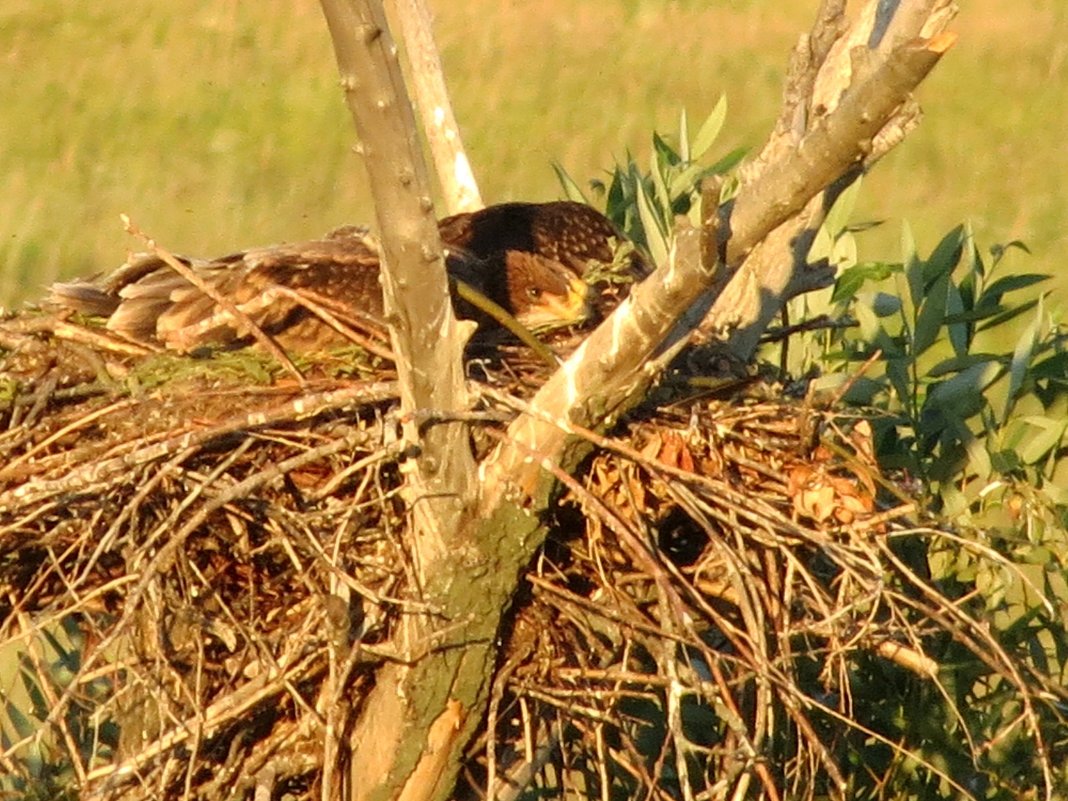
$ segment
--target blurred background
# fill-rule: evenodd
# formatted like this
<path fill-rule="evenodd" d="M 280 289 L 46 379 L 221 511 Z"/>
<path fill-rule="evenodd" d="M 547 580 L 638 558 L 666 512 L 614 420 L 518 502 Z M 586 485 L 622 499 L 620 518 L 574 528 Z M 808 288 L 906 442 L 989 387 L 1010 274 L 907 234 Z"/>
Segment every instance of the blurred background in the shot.
<path fill-rule="evenodd" d="M 350 119 L 343 105 L 330 43 L 317 2 L 288 0 L 270 4 L 185 0 L 159 4 L 111 0 L 5 0 L 0 11 L 0 183 L 0 306 L 35 298 L 55 278 L 110 269 L 139 245 L 122 231 L 120 212 L 171 250 L 207 257 L 250 246 L 319 235 L 340 224 L 374 219 Z M 514 0 L 429 0 L 458 119 L 486 202 L 561 197 L 551 164 L 556 161 L 584 186 L 630 153 L 646 164 L 652 130 L 674 133 L 682 106 L 696 127 L 723 93 L 729 102 L 728 122 L 712 157 L 739 146 L 758 149 L 777 111 L 788 52 L 814 16 L 817 0 L 545 0 L 537 4 Z M 861 258 L 897 259 L 902 219 L 908 219 L 924 254 L 957 222 L 971 221 L 981 247 L 1022 239 L 1033 253 L 1011 257 L 1019 269 L 1056 273 L 1055 306 L 1068 303 L 1068 232 L 1068 5 L 1061 0 L 972 0 L 952 27 L 961 39 L 920 90 L 926 120 L 867 180 L 855 219 L 887 222 L 860 237 Z"/>

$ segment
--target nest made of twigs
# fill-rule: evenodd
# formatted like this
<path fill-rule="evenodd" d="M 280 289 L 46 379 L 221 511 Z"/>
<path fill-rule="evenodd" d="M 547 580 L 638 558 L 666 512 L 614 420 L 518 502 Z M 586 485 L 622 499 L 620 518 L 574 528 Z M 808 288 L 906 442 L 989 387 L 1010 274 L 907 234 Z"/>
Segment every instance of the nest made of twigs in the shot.
<path fill-rule="evenodd" d="M 87 798 L 249 798 L 264 787 L 271 798 L 316 798 L 335 769 L 347 727 L 381 660 L 403 658 L 390 639 L 402 615 L 421 612 L 405 546 L 395 388 L 388 366 L 367 358 L 358 369 L 319 363 L 304 385 L 281 376 L 254 354 L 212 359 L 121 357 L 93 342 L 61 342 L 22 320 L 0 340 L 0 454 L 0 649 L 19 665 L 22 689 L 8 684 L 0 795 L 75 784 Z M 939 670 L 922 645 L 943 612 L 921 573 L 893 545 L 909 507 L 878 472 L 865 421 L 770 394 L 768 398 L 694 399 L 643 413 L 608 436 L 590 435 L 591 454 L 576 477 L 564 477 L 546 546 L 524 581 L 506 632 L 486 723 L 469 756 L 466 779 L 476 796 L 491 787 L 496 798 L 563 791 L 619 797 L 674 797 L 671 786 L 705 798 L 754 788 L 775 799 L 785 785 L 806 786 L 809 797 L 844 787 L 841 738 L 829 724 L 850 718 L 848 665 L 871 658 L 930 681 Z M 486 387 L 472 425 L 502 427 L 534 381 L 532 369 L 497 357 L 472 370 Z"/>

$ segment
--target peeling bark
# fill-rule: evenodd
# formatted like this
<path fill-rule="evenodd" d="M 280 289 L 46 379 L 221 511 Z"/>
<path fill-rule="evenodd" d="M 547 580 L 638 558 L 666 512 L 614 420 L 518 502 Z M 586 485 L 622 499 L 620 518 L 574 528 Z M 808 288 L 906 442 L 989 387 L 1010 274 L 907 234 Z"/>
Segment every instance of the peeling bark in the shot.
<path fill-rule="evenodd" d="M 950 0 L 918 0 L 912 3 L 869 0 L 852 25 L 845 25 L 843 1 L 829 0 L 820 8 L 815 26 L 795 50 L 788 77 L 783 109 L 773 132 L 757 158 L 743 169 L 743 182 L 751 182 L 795 152 L 833 120 L 847 119 L 837 110 L 847 99 L 854 111 L 866 103 L 884 104 L 896 92 L 899 103 L 876 131 L 855 132 L 862 147 L 854 168 L 827 182 L 827 189 L 814 195 L 804 208 L 753 248 L 738 267 L 738 276 L 714 302 L 701 327 L 702 334 L 725 337 L 727 350 L 740 361 L 750 360 L 765 330 L 790 298 L 833 282 L 833 273 L 807 262 L 808 251 L 813 237 L 839 194 L 905 138 L 918 122 L 919 109 L 909 95 L 930 69 L 924 50 L 938 57 L 923 41 L 941 34 L 957 11 Z M 934 46 L 948 48 L 951 41 Z M 807 149 L 819 152 L 819 145 Z"/>

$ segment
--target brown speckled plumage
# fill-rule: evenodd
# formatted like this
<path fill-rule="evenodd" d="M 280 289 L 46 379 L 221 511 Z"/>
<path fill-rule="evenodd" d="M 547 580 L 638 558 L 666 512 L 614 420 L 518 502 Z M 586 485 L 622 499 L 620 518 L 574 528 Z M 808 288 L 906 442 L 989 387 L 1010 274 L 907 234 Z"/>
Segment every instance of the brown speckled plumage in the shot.
<path fill-rule="evenodd" d="M 52 289 L 52 300 L 62 307 L 106 317 L 109 330 L 134 340 L 188 352 L 205 345 L 242 346 L 252 341 L 249 321 L 290 351 L 310 351 L 343 345 L 348 341 L 312 309 L 317 305 L 351 326 L 384 328 L 377 243 L 364 227 L 345 226 L 318 240 L 253 249 L 212 260 L 181 259 L 212 292 L 208 294 L 154 255 L 140 255 L 102 280 L 56 284 Z M 586 286 L 580 279 L 591 261 L 611 263 L 617 232 L 604 216 L 582 204 L 563 201 L 543 204 L 507 203 L 442 220 L 438 226 L 447 251 L 447 269 L 452 279 L 464 282 L 513 314 L 530 330 L 580 321 L 587 312 Z M 490 326 L 491 321 L 467 303 L 454 297 L 457 313 Z M 237 316 L 210 295 L 221 296 L 241 312 Z"/>
<path fill-rule="evenodd" d="M 210 261 L 181 259 L 210 289 L 237 307 L 248 319 L 289 351 L 310 351 L 345 345 L 348 340 L 310 310 L 309 305 L 320 305 L 350 324 L 384 328 L 382 291 L 379 282 L 379 256 L 373 241 L 358 229 L 335 232 L 324 239 L 248 250 Z M 189 351 L 205 345 L 241 346 L 253 340 L 247 324 L 154 255 L 141 255 L 98 283 L 77 281 L 52 287 L 52 302 L 85 313 L 107 316 L 107 329 L 136 341 L 159 344 L 174 350 Z M 580 321 L 585 312 L 585 286 L 561 265 L 533 254 L 509 253 L 482 260 L 458 250 L 450 250 L 446 261 L 451 277 L 465 282 L 513 314 L 529 328 Z M 458 313 L 486 323 L 488 319 L 463 302 L 457 302 Z"/>
<path fill-rule="evenodd" d="M 590 262 L 611 263 L 614 255 L 613 242 L 623 238 L 606 217 L 587 205 L 572 201 L 554 201 L 545 203 L 513 202 L 498 204 L 473 212 L 450 216 L 440 221 L 439 230 L 443 241 L 457 247 L 461 247 L 482 258 L 499 252 L 514 250 L 535 253 L 562 263 L 579 275 L 585 275 Z"/>

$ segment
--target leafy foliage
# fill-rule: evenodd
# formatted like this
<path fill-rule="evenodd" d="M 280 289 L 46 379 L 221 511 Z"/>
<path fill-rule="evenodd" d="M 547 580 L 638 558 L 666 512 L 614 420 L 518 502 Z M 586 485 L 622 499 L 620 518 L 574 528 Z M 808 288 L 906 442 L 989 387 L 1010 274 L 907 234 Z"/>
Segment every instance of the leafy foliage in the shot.
<path fill-rule="evenodd" d="M 39 629 L 38 639 L 26 650 L 15 653 L 9 648 L 0 651 L 0 662 L 11 660 L 15 667 L 17 682 L 0 696 L 0 746 L 19 763 L 21 770 L 8 776 L 0 775 L 0 797 L 13 797 L 29 801 L 33 799 L 65 799 L 78 797 L 71 787 L 76 777 L 65 749 L 76 749 L 85 764 L 111 753 L 118 731 L 112 723 L 94 720 L 93 711 L 111 689 L 103 679 L 86 682 L 78 694 L 78 700 L 68 706 L 61 725 L 56 725 L 51 716 L 56 700 L 78 676 L 81 667 L 82 637 L 76 616 L 68 616 L 55 625 Z M 71 739 L 64 743 L 60 741 L 60 732 Z"/>
<path fill-rule="evenodd" d="M 856 320 L 854 328 L 837 328 L 825 338 L 825 363 L 836 376 L 847 377 L 857 365 L 875 359 L 853 383 L 846 397 L 884 412 L 876 421 L 878 447 L 885 464 L 907 472 L 931 489 L 933 509 L 958 522 L 987 505 L 991 491 L 1023 484 L 1043 493 L 1048 503 L 1068 506 L 1068 492 L 1055 476 L 1064 468 L 1068 399 L 1068 332 L 1047 310 L 1044 297 L 1020 297 L 1023 292 L 1044 282 L 1049 277 L 1038 273 L 1003 274 L 1006 253 L 1024 247 L 1018 242 L 992 248 L 984 260 L 967 226 L 959 226 L 946 235 L 926 259 L 919 256 L 907 228 L 904 233 L 902 262 L 860 262 L 844 269 L 830 300 L 835 315 Z M 893 279 L 897 292 L 883 290 L 883 279 Z"/>
<path fill-rule="evenodd" d="M 778 346 L 788 376 L 815 376 L 812 386 L 858 407 L 871 424 L 877 457 L 933 525 L 893 542 L 901 570 L 926 577 L 943 592 L 937 625 L 920 635 L 924 649 L 942 668 L 933 682 L 876 658 L 856 657 L 839 692 L 848 692 L 853 707 L 849 722 L 830 713 L 818 721 L 827 746 L 847 768 L 849 798 L 1014 798 L 1034 787 L 1068 791 L 1068 775 L 1049 766 L 1064 764 L 1068 745 L 1064 687 L 1068 665 L 1068 458 L 1068 334 L 1039 292 L 1049 276 L 1036 272 L 1010 272 L 1011 254 L 1028 250 L 1020 241 L 994 246 L 984 255 L 967 226 L 957 226 L 924 258 L 905 227 L 900 260 L 861 258 L 857 234 L 873 226 L 850 222 L 862 186 L 859 180 L 840 194 L 814 238 L 807 261 L 837 266 L 839 279 L 831 290 L 803 295 L 790 303 L 790 319 L 827 323 L 777 340 L 762 352 L 769 360 Z M 631 158 L 615 168 L 607 182 L 592 182 L 615 222 L 649 249 L 659 263 L 669 250 L 672 221 L 698 206 L 700 178 L 726 172 L 741 156 L 734 153 L 707 168 L 699 165 L 722 122 L 716 110 L 692 141 L 683 122 L 676 147 L 656 134 L 650 170 L 644 172 Z M 784 725 L 781 740 L 770 746 L 777 761 L 794 758 L 794 734 Z M 828 690 L 815 661 L 808 688 L 815 700 Z M 557 170 L 573 198 L 579 190 Z M 1034 682 L 1024 691 L 1020 676 Z"/>
<path fill-rule="evenodd" d="M 974 797 L 1013 797 L 1010 787 L 1068 786 L 1068 775 L 1046 776 L 1018 722 L 1031 713 L 1034 732 L 1062 765 L 1068 732 L 1063 714 L 1063 684 L 1068 662 L 1068 621 L 1063 610 L 1068 584 L 1068 331 L 1047 309 L 1045 296 L 1033 293 L 1048 277 L 1039 273 L 1009 273 L 1007 254 L 1027 249 L 1019 241 L 992 247 L 984 258 L 967 225 L 950 230 L 926 258 L 919 256 L 907 226 L 902 237 L 902 258 L 899 262 L 858 260 L 854 233 L 843 214 L 831 213 L 814 246 L 814 256 L 829 258 L 841 268 L 836 287 L 825 296 L 799 299 L 800 316 L 822 311 L 842 324 L 805 336 L 795 368 L 810 354 L 826 375 L 818 381 L 869 412 L 880 462 L 914 490 L 916 502 L 954 535 L 933 532 L 911 543 L 902 543 L 946 593 L 946 609 L 967 608 L 989 628 L 987 647 L 1046 684 L 1058 704 L 1032 707 L 1010 676 L 963 647 L 966 638 L 955 637 L 941 644 L 942 673 L 938 687 L 913 687 L 891 702 L 867 670 L 858 667 L 853 688 L 865 716 L 890 706 L 892 727 L 877 727 L 918 745 L 916 753 L 960 778 Z M 947 788 L 932 774 L 899 764 L 885 797 L 944 797 Z M 876 743 L 860 761 L 869 769 L 881 761 Z"/>
<path fill-rule="evenodd" d="M 657 132 L 653 133 L 649 170 L 643 171 L 629 153 L 623 164 L 616 164 L 606 181 L 598 179 L 590 181 L 591 190 L 604 202 L 606 216 L 632 241 L 647 250 L 657 265 L 666 262 L 674 223 L 676 216 L 689 216 L 692 224 L 699 225 L 700 184 L 707 177 L 726 174 L 741 161 L 746 152 L 738 148 L 709 165 L 703 161 L 721 132 L 726 116 L 727 104 L 724 96 L 691 138 L 686 110 L 681 111 L 676 145 Z M 571 200 L 590 202 L 579 186 L 559 165 L 553 165 L 565 193 Z"/>

